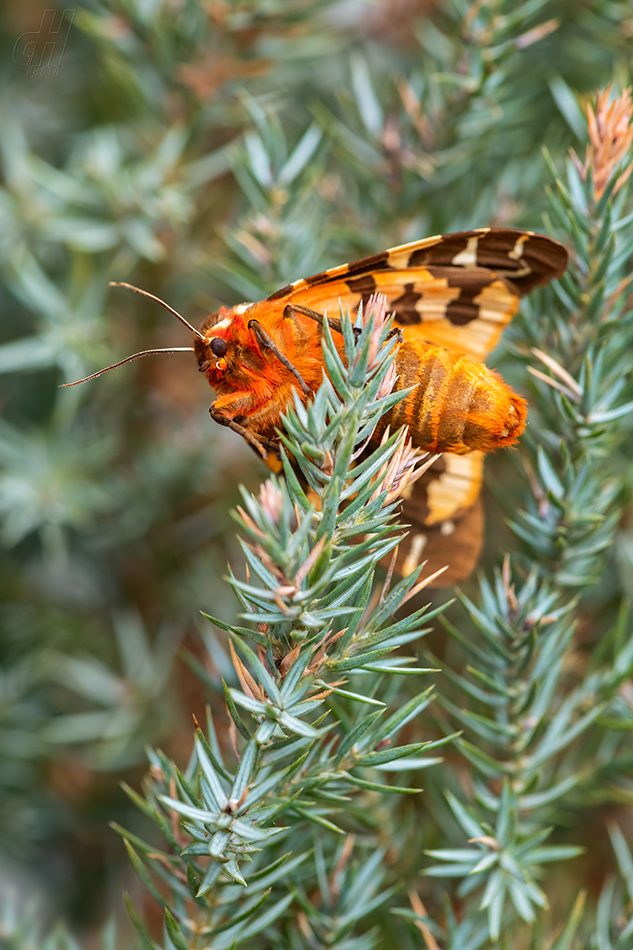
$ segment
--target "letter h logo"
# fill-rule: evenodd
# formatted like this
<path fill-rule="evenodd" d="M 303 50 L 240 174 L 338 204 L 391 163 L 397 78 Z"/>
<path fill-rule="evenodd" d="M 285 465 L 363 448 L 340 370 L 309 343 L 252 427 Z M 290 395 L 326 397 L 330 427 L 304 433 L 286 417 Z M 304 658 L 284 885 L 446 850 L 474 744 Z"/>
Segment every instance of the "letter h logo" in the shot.
<path fill-rule="evenodd" d="M 44 13 L 38 30 L 23 33 L 16 41 L 13 51 L 13 58 L 15 62 L 26 68 L 27 75 L 40 76 L 57 76 L 59 71 L 76 10 L 66 10 L 62 12 L 48 8 Z"/>

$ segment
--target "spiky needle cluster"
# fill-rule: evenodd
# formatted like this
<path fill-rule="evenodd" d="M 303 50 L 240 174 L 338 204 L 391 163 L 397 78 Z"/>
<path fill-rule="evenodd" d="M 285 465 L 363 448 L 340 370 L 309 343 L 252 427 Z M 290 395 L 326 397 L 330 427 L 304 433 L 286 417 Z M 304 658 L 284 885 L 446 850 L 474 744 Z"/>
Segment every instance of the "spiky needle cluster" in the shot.
<path fill-rule="evenodd" d="M 587 847 L 591 864 L 594 834 L 551 837 L 553 828 L 573 821 L 571 817 L 582 807 L 602 826 L 595 804 L 622 799 L 621 788 L 628 786 L 632 716 L 626 685 L 633 674 L 633 626 L 626 608 L 613 625 L 603 604 L 593 612 L 580 596 L 599 576 L 618 529 L 623 483 L 619 457 L 632 407 L 625 341 L 633 339 L 633 317 L 625 264 L 633 252 L 628 176 L 631 165 L 633 103 L 628 90 L 613 98 L 609 88 L 598 94 L 595 114 L 589 109 L 587 165 L 580 169 L 572 154 L 565 182 L 557 177 L 551 203 L 556 222 L 573 250 L 573 265 L 556 286 L 547 306 L 527 305 L 521 322 L 528 342 L 540 345 L 524 349 L 526 363 L 536 357 L 542 368 L 527 367 L 536 383 L 531 400 L 532 424 L 524 441 L 526 485 L 524 509 L 509 512 L 509 523 L 523 545 L 512 569 L 508 558 L 492 583 L 482 579 L 478 598 L 460 597 L 472 624 L 467 634 L 463 622 L 445 621 L 446 629 L 465 656 L 458 668 L 449 663 L 438 700 L 447 716 L 445 729 L 464 728 L 457 744 L 469 766 L 472 794 L 467 799 L 446 787 L 446 799 L 459 828 L 455 847 L 430 848 L 426 876 L 457 878 L 456 897 L 467 902 L 467 912 L 460 923 L 452 912 L 447 920 L 449 946 L 458 948 L 480 930 L 484 946 L 512 946 L 523 930 L 539 946 L 544 917 L 557 887 L 546 865 L 575 858 Z M 629 946 L 633 925 L 628 912 L 624 910 L 616 926 L 609 923 L 610 907 L 621 906 L 623 892 L 605 884 L 594 942 L 581 943 L 591 924 L 582 912 L 584 896 L 570 913 L 564 934 L 552 944 L 556 948 L 596 946 L 607 949 Z M 574 638 L 587 622 L 601 632 L 590 658 Z M 621 871 L 632 860 L 618 827 L 608 828 Z M 421 925 L 419 897 L 412 895 L 416 923 Z M 597 757 L 591 770 L 585 767 L 590 748 Z M 427 661 L 440 665 L 442 661 L 427 651 Z"/>
<path fill-rule="evenodd" d="M 236 514 L 247 571 L 245 580 L 232 573 L 228 579 L 242 605 L 245 627 L 208 619 L 228 633 L 236 683 L 224 685 L 232 748 L 222 751 L 212 715 L 208 717 L 206 737 L 198 727 L 194 754 L 185 773 L 156 753 L 146 808 L 157 820 L 177 854 L 157 853 L 122 831 L 137 870 L 156 897 L 158 893 L 146 865 L 171 885 L 174 902 L 166 913 L 166 928 L 175 946 L 191 946 L 192 938 L 213 939 L 214 950 L 219 950 L 262 929 L 285 910 L 291 897 L 284 889 L 263 913 L 255 913 L 273 888 L 307 858 L 310 824 L 335 834 L 358 826 L 360 812 L 334 821 L 340 804 L 376 792 L 414 793 L 419 789 L 384 784 L 379 779 L 383 769 L 420 769 L 439 760 L 420 754 L 449 740 L 393 745 L 397 732 L 431 702 L 431 690 L 425 689 L 391 714 L 381 696 L 383 685 L 395 676 L 433 672 L 417 666 L 415 657 L 390 653 L 423 635 L 419 624 L 433 615 L 422 608 L 397 621 L 393 612 L 426 583 L 417 584 L 418 570 L 371 599 L 377 563 L 399 544 L 393 529 L 400 491 L 434 460 L 417 458 L 402 430 L 375 444 L 370 440 L 380 416 L 405 394 L 392 392 L 394 345 L 383 297 L 370 300 L 361 330 L 354 330 L 348 316 L 342 315 L 346 361 L 341 360 L 326 323 L 323 350 L 326 373 L 313 403 L 306 408 L 298 398 L 287 415 L 283 436 L 285 481 L 270 478 L 255 497 L 244 491 L 244 505 Z M 285 855 L 279 849 L 291 826 L 294 845 Z M 361 900 L 349 923 L 366 913 Z M 246 899 L 235 890 L 236 883 L 249 889 Z M 300 894 L 301 870 L 292 873 Z M 140 932 L 146 934 L 137 914 L 131 912 Z M 303 930 L 311 926 L 304 914 Z"/>

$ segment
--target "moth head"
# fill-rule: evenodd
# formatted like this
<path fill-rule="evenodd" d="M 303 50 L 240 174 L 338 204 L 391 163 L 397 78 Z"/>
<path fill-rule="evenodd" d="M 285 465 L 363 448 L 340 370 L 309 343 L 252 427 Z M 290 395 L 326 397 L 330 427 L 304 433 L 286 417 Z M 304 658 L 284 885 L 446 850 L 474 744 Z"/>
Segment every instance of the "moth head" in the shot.
<path fill-rule="evenodd" d="M 225 373 L 229 365 L 226 358 L 229 351 L 229 342 L 225 337 L 220 330 L 217 335 L 206 335 L 204 342 L 194 339 L 194 350 L 198 359 L 199 365 L 199 370 L 206 373 L 210 377 L 216 374 L 221 375 Z"/>
<path fill-rule="evenodd" d="M 200 327 L 200 335 L 194 338 L 193 344 L 199 365 L 199 370 L 205 373 L 212 384 L 228 370 L 239 331 L 239 313 L 238 308 L 222 308 L 209 315 Z"/>
<path fill-rule="evenodd" d="M 228 382 L 229 375 L 236 385 L 241 377 L 244 361 L 248 362 L 248 349 L 252 347 L 251 332 L 248 328 L 248 313 L 253 304 L 243 303 L 230 308 L 222 307 L 209 315 L 201 325 L 198 337 L 194 337 L 193 347 L 197 357 L 200 371 L 205 373 L 211 385 L 215 388 L 223 379 Z"/>

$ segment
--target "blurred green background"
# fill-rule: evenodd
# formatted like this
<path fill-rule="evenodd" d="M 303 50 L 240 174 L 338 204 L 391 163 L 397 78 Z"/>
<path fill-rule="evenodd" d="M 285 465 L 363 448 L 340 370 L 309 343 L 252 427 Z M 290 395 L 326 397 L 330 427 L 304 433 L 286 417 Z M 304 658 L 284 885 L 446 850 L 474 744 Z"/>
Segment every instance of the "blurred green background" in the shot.
<path fill-rule="evenodd" d="M 454 0 L 316 0 L 129 0 L 61 6 L 25 0 L 2 8 L 0 120 L 0 517 L 0 892 L 35 901 L 34 927 L 64 918 L 87 943 L 112 913 L 127 934 L 120 894 L 125 886 L 144 903 L 110 820 L 141 829 L 142 819 L 119 788 L 122 779 L 138 787 L 149 742 L 184 762 L 191 745 L 191 713 L 204 709 L 205 689 L 192 664 L 222 670 L 224 655 L 199 609 L 230 619 L 236 606 L 222 578 L 228 560 L 238 556 L 229 510 L 238 500 L 238 482 L 254 487 L 266 472 L 237 436 L 213 424 L 206 413 L 212 396 L 190 353 L 151 357 L 72 390 L 56 387 L 142 349 L 190 343 L 185 329 L 152 302 L 107 284 L 111 280 L 130 280 L 167 300 L 195 325 L 220 305 L 262 298 L 287 281 L 424 235 L 491 224 L 541 228 L 545 205 L 543 144 L 560 164 L 571 145 L 583 153 L 586 134 L 581 104 L 607 83 L 629 84 L 633 14 L 630 3 L 570 0 L 467 4 Z M 616 586 L 633 593 L 632 544 L 625 525 L 619 539 L 619 574 L 611 572 L 598 596 L 606 604 Z M 498 556 L 505 530 L 501 506 L 487 494 L 489 549 Z M 500 456 L 490 466 L 490 485 L 504 485 L 505 503 L 512 505 L 510 463 Z M 511 379 L 513 365 L 499 352 L 497 362 Z"/>

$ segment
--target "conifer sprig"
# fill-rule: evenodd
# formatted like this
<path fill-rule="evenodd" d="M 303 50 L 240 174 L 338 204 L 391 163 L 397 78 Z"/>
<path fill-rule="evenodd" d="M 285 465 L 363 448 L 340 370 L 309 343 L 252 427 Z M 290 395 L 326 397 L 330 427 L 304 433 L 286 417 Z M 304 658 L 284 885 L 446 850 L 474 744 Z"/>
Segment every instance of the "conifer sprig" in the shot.
<path fill-rule="evenodd" d="M 392 653 L 426 633 L 420 626 L 435 614 L 423 608 L 395 620 L 394 613 L 410 595 L 426 585 L 417 583 L 418 571 L 384 589 L 380 597 L 370 601 L 378 562 L 399 544 L 392 528 L 400 492 L 430 464 L 414 455 L 402 430 L 373 445 L 370 437 L 383 412 L 407 393 L 393 393 L 395 340 L 385 313 L 385 298 L 371 299 L 362 328 L 355 331 L 347 315 L 341 314 L 346 356 L 341 358 L 326 322 L 323 347 L 326 374 L 313 402 L 305 407 L 298 398 L 286 417 L 283 433 L 285 482 L 271 477 L 254 497 L 244 491 L 244 506 L 236 513 L 246 565 L 246 580 L 231 573 L 228 579 L 243 608 L 241 627 L 208 618 L 227 632 L 236 683 L 224 685 L 233 751 L 222 750 L 215 715 L 208 714 L 207 735 L 198 728 L 193 757 L 184 773 L 157 752 L 146 801 L 133 797 L 158 822 L 173 850 L 157 853 L 122 830 L 137 874 L 165 909 L 165 931 L 176 946 L 187 946 L 196 934 L 214 939 L 214 950 L 232 946 L 272 923 L 295 897 L 305 929 L 346 934 L 361 918 L 388 899 L 392 889 L 379 887 L 383 852 L 377 849 L 346 878 L 346 887 L 330 884 L 328 901 L 338 886 L 336 926 L 314 909 L 306 916 L 307 900 L 299 881 L 307 872 L 306 827 L 319 828 L 314 860 L 336 854 L 330 840 L 358 826 L 360 813 L 354 799 L 376 793 L 417 793 L 417 787 L 384 783 L 382 772 L 425 768 L 440 762 L 434 751 L 450 739 L 397 744 L 398 733 L 432 701 L 432 687 L 424 689 L 394 711 L 381 696 L 393 675 L 421 675 L 434 671 L 417 665 L 416 657 Z M 171 899 L 161 897 L 152 875 L 170 884 Z M 290 894 L 279 885 L 296 869 L 297 883 Z M 335 860 L 341 876 L 349 858 L 347 851 Z M 372 947 L 369 936 L 348 946 Z M 275 893 L 263 910 L 259 908 L 272 889 Z"/>
<path fill-rule="evenodd" d="M 444 626 L 468 656 L 464 672 L 444 670 L 456 692 L 443 691 L 437 700 L 448 714 L 451 729 L 458 725 L 466 731 L 457 743 L 473 772 L 473 798 L 468 808 L 448 789 L 448 802 L 461 829 L 461 847 L 430 850 L 437 863 L 425 870 L 426 875 L 459 878 L 457 894 L 486 917 L 487 938 L 495 947 L 504 929 L 520 918 L 534 931 L 547 904 L 546 890 L 536 882 L 545 876 L 547 862 L 572 859 L 584 850 L 578 843 L 551 842 L 551 828 L 582 802 L 611 799 L 628 754 L 624 722 L 633 721 L 621 701 L 622 683 L 633 675 L 633 629 L 625 612 L 615 629 L 606 630 L 601 651 L 583 674 L 570 678 L 568 670 L 576 651 L 574 639 L 582 615 L 577 592 L 596 581 L 618 524 L 624 474 L 608 462 L 625 434 L 620 421 L 631 412 L 627 346 L 633 320 L 624 265 L 633 252 L 626 180 L 631 157 L 620 143 L 629 143 L 633 112 L 628 91 L 609 105 L 607 92 L 598 96 L 598 121 L 589 109 L 591 143 L 584 168 L 569 160 L 567 184 L 558 179 L 551 195 L 552 212 L 574 250 L 574 262 L 544 309 L 536 303 L 525 309 L 521 321 L 541 368 L 527 367 L 536 381 L 531 407 L 541 420 L 527 432 L 529 488 L 525 509 L 509 523 L 524 544 L 525 576 L 507 560 L 492 584 L 483 578 L 477 603 L 462 594 L 461 599 L 474 628 L 470 636 L 447 619 Z M 603 769 L 586 771 L 583 752 L 588 747 L 613 749 Z M 429 652 L 429 662 L 442 664 Z"/>

